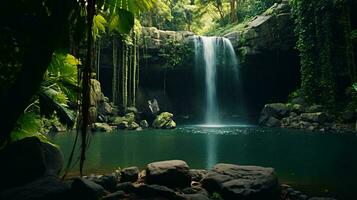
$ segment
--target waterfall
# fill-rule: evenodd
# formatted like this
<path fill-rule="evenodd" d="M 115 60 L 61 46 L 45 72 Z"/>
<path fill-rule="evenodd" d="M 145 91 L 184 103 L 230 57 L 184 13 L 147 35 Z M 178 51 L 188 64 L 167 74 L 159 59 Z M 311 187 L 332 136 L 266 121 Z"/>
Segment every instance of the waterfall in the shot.
<path fill-rule="evenodd" d="M 221 37 L 208 37 L 200 36 L 194 38 L 195 52 L 195 58 L 196 66 L 199 67 L 204 66 L 205 86 L 205 123 L 208 125 L 216 125 L 221 124 L 220 117 L 220 107 L 218 102 L 217 91 L 217 72 L 219 67 L 233 66 L 234 74 L 236 80 L 238 80 L 238 63 L 236 55 L 233 47 L 229 39 Z"/>

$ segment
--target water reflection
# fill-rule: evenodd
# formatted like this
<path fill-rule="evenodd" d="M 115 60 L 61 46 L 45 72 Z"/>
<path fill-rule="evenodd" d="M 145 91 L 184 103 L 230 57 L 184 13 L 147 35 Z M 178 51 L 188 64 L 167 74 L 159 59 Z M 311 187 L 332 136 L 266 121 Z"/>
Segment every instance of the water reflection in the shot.
<path fill-rule="evenodd" d="M 212 168 L 217 162 L 217 147 L 216 135 L 214 134 L 209 134 L 206 138 L 206 150 L 207 154 L 206 159 L 207 157 L 206 168 L 208 169 Z"/>

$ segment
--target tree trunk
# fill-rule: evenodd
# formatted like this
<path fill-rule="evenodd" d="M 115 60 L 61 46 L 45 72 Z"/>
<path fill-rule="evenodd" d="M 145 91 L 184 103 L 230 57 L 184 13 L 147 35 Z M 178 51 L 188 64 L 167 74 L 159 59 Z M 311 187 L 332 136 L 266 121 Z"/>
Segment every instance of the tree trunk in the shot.
<path fill-rule="evenodd" d="M 40 87 L 43 77 L 52 58 L 53 53 L 55 49 L 55 44 L 57 40 L 64 32 L 69 12 L 67 2 L 59 2 L 54 13 L 50 16 L 30 16 L 32 20 L 27 20 L 26 23 L 31 23 L 24 25 L 24 15 L 17 13 L 12 13 L 17 17 L 4 15 L 0 26 L 7 27 L 13 30 L 19 32 L 20 38 L 22 33 L 26 32 L 26 47 L 24 47 L 24 55 L 21 70 L 16 78 L 15 82 L 8 88 L 0 92 L 0 125 L 1 129 L 0 134 L 0 143 L 2 143 L 9 139 L 11 133 L 18 119 L 28 105 L 30 100 Z M 4 1 L 1 6 L 14 4 L 13 0 Z M 7 16 L 12 19 L 8 21 Z M 27 15 L 25 19 L 30 19 Z M 22 2 L 18 1 L 19 5 Z M 30 29 L 26 27 L 32 27 Z"/>
<path fill-rule="evenodd" d="M 80 168 L 80 174 L 82 177 L 83 173 L 83 168 L 85 160 L 85 155 L 87 144 L 87 131 L 89 124 L 89 114 L 90 92 L 90 78 L 92 62 L 92 56 L 93 40 L 92 31 L 93 19 L 95 12 L 95 0 L 87 0 L 88 5 L 87 6 L 87 22 L 88 26 L 87 33 L 87 50 L 85 66 L 83 71 L 82 100 L 82 110 L 81 108 L 82 113 L 81 136 L 81 145 Z"/>
<path fill-rule="evenodd" d="M 115 37 L 113 34 L 112 39 L 112 54 L 113 66 L 112 91 L 112 100 L 116 106 L 118 103 L 118 99 L 117 101 L 118 95 L 118 82 L 117 84 L 118 78 L 118 65 L 117 58 L 118 54 L 117 51 L 118 47 L 116 35 Z"/>
<path fill-rule="evenodd" d="M 237 0 L 230 0 L 230 14 L 231 22 L 233 23 L 237 22 L 237 15 L 236 6 Z"/>
<path fill-rule="evenodd" d="M 136 79 L 137 57 L 137 42 L 135 33 L 134 31 L 133 42 L 133 55 L 132 53 L 133 58 L 133 62 L 132 83 L 132 98 L 131 102 L 132 106 L 136 106 Z"/>

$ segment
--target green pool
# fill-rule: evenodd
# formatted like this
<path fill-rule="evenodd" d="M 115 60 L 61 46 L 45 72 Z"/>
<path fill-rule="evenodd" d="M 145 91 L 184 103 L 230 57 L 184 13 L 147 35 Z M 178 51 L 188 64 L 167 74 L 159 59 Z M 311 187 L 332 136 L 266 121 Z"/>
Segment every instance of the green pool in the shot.
<path fill-rule="evenodd" d="M 353 199 L 357 191 L 357 135 L 346 135 L 326 134 L 303 131 L 243 126 L 182 126 L 174 130 L 159 130 L 151 129 L 140 131 L 120 131 L 112 133 L 96 133 L 92 135 L 90 147 L 87 154 L 85 169 L 86 173 L 108 173 L 119 167 L 136 166 L 144 168 L 146 164 L 155 161 L 173 159 L 183 159 L 193 168 L 210 168 L 216 163 L 223 162 L 244 165 L 255 165 L 275 167 L 281 182 L 290 184 L 309 195 L 334 196 L 340 199 Z M 52 141 L 59 145 L 67 159 L 74 141 L 74 134 L 59 134 L 52 137 Z M 74 167 L 70 173 L 77 173 L 78 168 Z"/>

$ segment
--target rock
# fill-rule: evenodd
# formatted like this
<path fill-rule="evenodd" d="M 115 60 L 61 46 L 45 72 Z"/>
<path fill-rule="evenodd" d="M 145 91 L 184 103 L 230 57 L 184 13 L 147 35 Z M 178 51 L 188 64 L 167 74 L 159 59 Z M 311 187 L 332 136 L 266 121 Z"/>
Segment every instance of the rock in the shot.
<path fill-rule="evenodd" d="M 169 161 L 164 161 L 151 163 L 147 165 L 146 174 L 146 182 L 150 184 L 155 184 L 162 185 L 174 188 L 175 187 L 179 187 L 183 188 L 188 187 L 191 185 L 191 177 L 189 171 L 189 167 L 186 163 L 186 162 L 179 160 L 171 160 Z"/>
<path fill-rule="evenodd" d="M 286 104 L 278 103 L 275 103 L 271 104 L 266 104 L 261 112 L 261 114 L 259 120 L 259 124 L 271 127 L 280 126 L 280 122 L 279 121 L 283 118 L 288 116 L 290 112 L 290 108 Z"/>
<path fill-rule="evenodd" d="M 113 130 L 111 126 L 105 123 L 96 123 L 92 124 L 91 130 L 94 132 L 112 132 Z"/>
<path fill-rule="evenodd" d="M 130 123 L 135 121 L 135 113 L 131 112 L 130 113 L 126 113 L 124 117 L 124 121 L 128 121 L 126 122 Z"/>
<path fill-rule="evenodd" d="M 89 109 L 89 122 L 94 123 L 95 123 L 98 117 L 97 108 L 93 106 L 92 105 Z"/>
<path fill-rule="evenodd" d="M 202 180 L 202 184 L 205 189 L 211 193 L 218 192 L 225 199 L 247 199 L 251 200 L 266 199 L 277 199 L 279 193 L 279 189 L 278 180 L 273 168 L 266 168 L 255 166 L 243 166 L 228 164 L 217 164 L 212 171 L 207 174 L 206 177 Z"/>
<path fill-rule="evenodd" d="M 127 194 L 126 196 L 125 192 L 121 191 L 117 191 L 113 193 L 111 193 L 103 197 L 102 200 L 114 200 L 123 199 L 127 198 Z"/>
<path fill-rule="evenodd" d="M 80 199 L 93 200 L 97 200 L 103 196 L 105 195 L 105 191 L 103 187 L 100 185 L 88 180 L 80 178 L 75 178 L 73 180 L 71 189 L 74 196 L 74 199 Z"/>
<path fill-rule="evenodd" d="M 309 107 L 306 109 L 306 112 L 310 113 L 323 112 L 324 111 L 324 107 L 321 105 L 313 105 Z"/>
<path fill-rule="evenodd" d="M 124 121 L 120 122 L 118 125 L 117 123 L 117 128 L 120 129 L 126 129 L 130 126 L 129 125 L 127 121 Z"/>
<path fill-rule="evenodd" d="M 157 116 L 152 125 L 155 128 L 163 128 L 167 129 L 176 128 L 176 123 L 172 120 L 173 114 L 168 112 L 164 112 Z"/>
<path fill-rule="evenodd" d="M 0 167 L 0 189 L 4 189 L 12 187 L 20 186 L 35 180 L 45 174 L 46 170 L 46 166 L 43 155 L 41 143 L 38 138 L 34 137 L 30 137 L 12 143 L 6 146 L 4 149 L 0 150 L 0 158 L 1 162 Z"/>
<path fill-rule="evenodd" d="M 295 112 L 293 113 L 299 114 L 305 112 L 305 108 L 301 105 L 299 104 L 293 104 L 291 107 L 292 112 Z"/>
<path fill-rule="evenodd" d="M 183 197 L 187 200 L 209 200 L 211 199 L 207 196 L 203 194 L 184 194 Z"/>
<path fill-rule="evenodd" d="M 348 110 L 342 113 L 342 120 L 349 123 L 354 122 L 356 119 L 355 112 L 350 110 Z"/>
<path fill-rule="evenodd" d="M 195 169 L 191 169 L 190 172 L 191 178 L 192 176 L 192 181 L 195 181 L 200 182 L 202 179 L 208 172 L 207 170 Z"/>
<path fill-rule="evenodd" d="M 103 95 L 101 91 L 101 86 L 99 81 L 95 79 L 91 79 L 90 82 L 90 99 L 89 116 L 90 122 L 96 122 L 98 112 L 98 108 L 100 104 L 104 99 L 103 100 Z"/>
<path fill-rule="evenodd" d="M 274 103 L 270 104 L 266 104 L 261 113 L 269 116 L 273 116 L 279 119 L 283 118 L 281 117 L 286 117 L 290 113 L 290 109 L 288 105 L 281 103 Z"/>
<path fill-rule="evenodd" d="M 272 51 L 275 49 L 279 49 L 282 51 L 286 51 L 293 48 L 295 44 L 296 39 L 294 35 L 294 30 L 293 21 L 291 17 L 289 3 L 283 1 L 279 4 L 275 4 L 264 13 L 253 18 L 244 28 L 245 29 L 236 34 L 231 33 L 224 36 L 229 36 L 229 38 L 232 42 L 234 46 L 239 46 L 240 50 L 246 48 L 247 55 L 253 56 L 264 50 L 268 50 Z M 239 43 L 240 38 L 244 38 L 244 42 Z M 275 26 L 274 30 L 270 29 Z"/>
<path fill-rule="evenodd" d="M 112 175 L 101 175 L 99 176 L 89 177 L 88 180 L 92 181 L 97 184 L 101 186 L 106 190 L 112 192 L 114 192 L 116 188 L 117 183 L 117 179 L 116 176 Z"/>
<path fill-rule="evenodd" d="M 137 188 L 136 193 L 137 194 L 142 197 L 152 197 L 156 199 L 165 198 L 169 199 L 170 200 L 183 200 L 184 198 L 176 194 L 175 191 L 164 186 L 160 185 L 154 185 L 156 184 L 151 185 L 147 185 L 143 184 L 145 185 L 141 185 Z"/>
<path fill-rule="evenodd" d="M 134 183 L 128 182 L 123 182 L 125 183 L 121 183 L 117 184 L 116 189 L 118 191 L 123 191 L 127 193 L 132 193 L 136 191 L 136 189 L 134 185 L 132 184 Z"/>
<path fill-rule="evenodd" d="M 131 112 L 126 114 L 122 117 L 116 117 L 114 120 L 113 124 L 118 125 L 116 126 L 120 129 L 127 129 L 134 130 L 139 127 L 135 121 L 135 114 Z"/>
<path fill-rule="evenodd" d="M 150 110 L 152 115 L 153 114 L 157 114 L 160 110 L 160 108 L 157 100 L 155 99 L 151 100 L 148 100 L 148 107 Z"/>
<path fill-rule="evenodd" d="M 123 182 L 136 182 L 138 180 L 139 176 L 139 171 L 138 167 L 127 167 L 129 168 L 124 168 L 121 172 L 121 177 L 120 181 Z"/>
<path fill-rule="evenodd" d="M 317 112 L 315 113 L 302 113 L 301 116 L 301 120 L 309 122 L 316 122 L 320 124 L 323 124 L 329 121 L 330 121 L 329 118 L 326 113 L 321 112 Z"/>
<path fill-rule="evenodd" d="M 70 191 L 70 187 L 56 178 L 52 176 L 46 176 L 26 184 L 19 187 L 16 187 L 0 192 L 0 199 L 13 200 L 62 200 L 71 199 L 69 191 Z"/>
<path fill-rule="evenodd" d="M 297 98 L 293 98 L 291 101 L 291 103 L 296 104 L 303 106 L 307 106 L 307 104 L 304 98 L 302 97 L 295 97 Z"/>
<path fill-rule="evenodd" d="M 91 79 L 90 82 L 90 106 L 92 106 L 97 107 L 100 101 L 102 101 L 102 98 L 101 85 L 99 81 L 95 79 Z"/>
<path fill-rule="evenodd" d="M 149 126 L 148 122 L 146 120 L 142 120 L 140 123 L 140 126 L 143 128 L 148 128 Z"/>
<path fill-rule="evenodd" d="M 269 117 L 267 121 L 266 121 L 264 125 L 270 127 L 279 127 L 281 124 L 280 120 L 277 119 L 277 118 L 270 116 L 272 117 Z"/>
<path fill-rule="evenodd" d="M 104 101 L 104 102 L 99 105 L 98 109 L 98 113 L 99 113 L 103 115 L 111 115 L 113 111 L 113 108 L 112 107 L 109 103 Z"/>
<path fill-rule="evenodd" d="M 126 112 L 127 113 L 132 113 L 137 114 L 138 112 L 137 108 L 132 106 L 131 107 L 127 107 Z"/>
<path fill-rule="evenodd" d="M 50 144 L 46 143 L 41 143 L 42 149 L 42 153 L 44 158 L 44 162 L 46 170 L 45 174 L 48 175 L 58 176 L 62 169 L 64 165 L 64 158 L 62 152 L 56 147 Z"/>
<path fill-rule="evenodd" d="M 143 111 L 142 115 L 142 119 L 143 119 L 147 120 L 149 124 L 153 124 L 152 123 L 155 119 L 157 115 L 158 113 L 159 115 L 160 109 L 159 104 L 157 100 L 155 99 L 151 99 L 153 100 L 148 100 L 147 102 L 141 103 L 144 105 L 140 106 L 143 108 L 141 110 Z"/>
<path fill-rule="evenodd" d="M 131 130 L 135 130 L 139 128 L 139 125 L 135 122 L 134 121 L 128 124 L 128 129 Z"/>
<path fill-rule="evenodd" d="M 169 121 L 169 122 L 165 124 L 164 128 L 167 129 L 172 129 L 176 128 L 176 122 L 172 120 Z"/>

